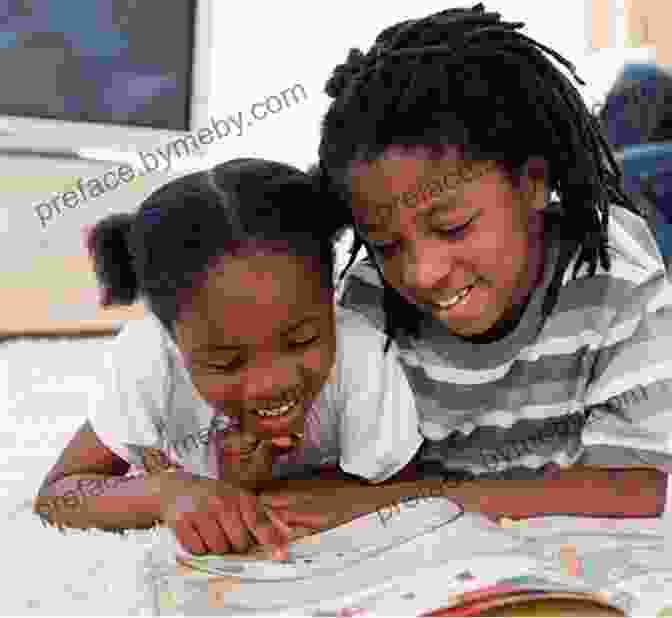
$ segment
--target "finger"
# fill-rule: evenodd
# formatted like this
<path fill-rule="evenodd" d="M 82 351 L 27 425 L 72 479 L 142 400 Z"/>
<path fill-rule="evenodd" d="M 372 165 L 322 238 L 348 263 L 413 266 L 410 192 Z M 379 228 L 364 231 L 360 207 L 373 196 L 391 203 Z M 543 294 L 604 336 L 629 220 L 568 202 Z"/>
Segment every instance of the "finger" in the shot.
<path fill-rule="evenodd" d="M 203 540 L 206 547 L 206 551 L 210 553 L 221 554 L 229 553 L 231 549 L 228 536 L 224 528 L 220 526 L 218 519 L 214 515 L 207 513 L 199 513 L 192 519 L 192 523 Z"/>
<path fill-rule="evenodd" d="M 277 529 L 281 530 L 283 534 L 287 536 L 288 540 L 291 536 L 293 531 L 286 521 L 281 517 L 272 509 L 267 507 L 262 507 L 267 516 L 272 523 Z"/>
<path fill-rule="evenodd" d="M 232 508 L 232 505 L 222 505 L 217 511 L 217 518 L 221 526 L 224 530 L 233 550 L 239 553 L 244 553 L 250 548 L 253 543 L 253 539 L 251 535 L 248 531 L 245 523 L 239 512 L 238 508 Z"/>
<path fill-rule="evenodd" d="M 282 509 L 273 509 L 273 512 L 276 517 L 281 520 L 284 524 L 288 526 L 289 524 L 287 513 L 287 511 Z M 267 511 L 268 509 L 269 511 L 270 507 L 265 507 Z"/>
<path fill-rule="evenodd" d="M 198 555 L 206 553 L 206 546 L 196 529 L 192 525 L 190 521 L 184 517 L 178 516 L 175 520 L 172 525 L 176 537 L 181 546 L 192 554 Z"/>
<path fill-rule="evenodd" d="M 295 494 L 283 493 L 278 494 L 261 494 L 260 499 L 264 505 L 273 508 L 287 508 L 299 501 L 299 497 Z"/>
<path fill-rule="evenodd" d="M 264 509 L 262 504 L 259 503 L 255 495 L 243 494 L 239 502 L 240 511 L 248 529 L 254 536 L 259 544 L 265 546 L 269 546 L 273 548 L 281 548 L 287 544 L 288 538 L 286 534 L 275 526 Z"/>
<path fill-rule="evenodd" d="M 302 526 L 317 529 L 322 529 L 328 526 L 329 520 L 328 516 L 322 513 L 301 511 L 290 509 L 283 509 L 275 508 L 272 512 L 286 524 L 290 526 Z"/>

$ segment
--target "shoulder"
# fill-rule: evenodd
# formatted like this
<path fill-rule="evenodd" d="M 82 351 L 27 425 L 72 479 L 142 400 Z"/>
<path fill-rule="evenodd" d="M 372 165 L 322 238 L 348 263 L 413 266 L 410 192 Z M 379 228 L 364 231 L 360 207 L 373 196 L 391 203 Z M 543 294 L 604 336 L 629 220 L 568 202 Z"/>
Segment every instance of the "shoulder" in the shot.
<path fill-rule="evenodd" d="M 344 341 L 355 341 L 358 339 L 365 339 L 369 342 L 374 341 L 385 341 L 386 337 L 382 331 L 365 315 L 358 311 L 350 307 L 346 306 L 337 305 L 335 311 L 335 318 L 337 338 Z"/>
<path fill-rule="evenodd" d="M 336 340 L 337 364 L 349 369 L 362 368 L 365 364 L 374 362 L 378 363 L 383 361 L 384 357 L 394 355 L 396 348 L 392 341 L 388 352 L 384 351 L 387 340 L 386 334 L 365 315 L 353 309 L 346 307 L 336 306 Z"/>
<path fill-rule="evenodd" d="M 389 383 L 402 381 L 398 347 L 392 340 L 386 351 L 387 336 L 370 323 L 368 319 L 355 311 L 340 307 L 336 311 L 336 358 L 330 381 L 336 399 L 343 401 L 353 398 L 355 392 L 367 393 L 372 400 L 377 391 L 391 388 Z"/>
<path fill-rule="evenodd" d="M 621 207 L 613 206 L 610 212 L 610 219 L 608 232 L 609 250 L 613 263 L 612 274 L 625 276 L 629 272 L 634 283 L 640 283 L 665 272 L 665 265 L 654 235 L 649 225 L 644 219 Z"/>
<path fill-rule="evenodd" d="M 138 319 L 134 319 L 129 321 L 124 324 L 114 340 L 115 345 L 135 345 L 139 348 L 140 345 L 149 343 L 159 347 L 165 347 L 165 343 L 164 338 L 168 336 L 157 317 L 153 313 L 149 313 Z"/>
<path fill-rule="evenodd" d="M 575 278 L 573 262 L 565 272 L 563 282 L 554 310 L 548 318 L 538 339 L 539 346 L 535 353 L 579 353 L 588 343 L 593 350 L 615 350 L 614 345 L 622 346 L 626 343 L 646 356 L 647 343 L 669 331 L 672 302 L 672 288 L 654 238 L 646 222 L 635 214 L 619 207 L 612 207 L 608 231 L 608 253 L 610 257 L 610 267 L 607 271 L 599 263 L 594 275 L 590 277 L 585 263 Z M 638 359 L 639 366 L 644 366 L 645 360 Z M 606 359 L 610 351 L 601 355 Z"/>
<path fill-rule="evenodd" d="M 656 279 L 665 274 L 665 265 L 654 235 L 647 222 L 642 218 L 620 206 L 612 205 L 610 211 L 607 240 L 608 244 L 607 249 L 611 263 L 608 272 L 599 265 L 596 271 L 596 275 L 608 275 L 613 279 L 618 279 L 629 282 L 633 286 L 644 284 L 652 279 Z M 566 282 L 572 275 L 573 263 L 568 269 L 565 276 Z M 583 265 L 579 278 L 587 276 L 587 266 Z"/>
<path fill-rule="evenodd" d="M 643 306 L 661 292 L 668 294 L 669 283 L 664 262 L 651 229 L 645 220 L 620 206 L 611 206 L 607 238 L 607 251 L 611 264 L 607 271 L 599 262 L 593 276 L 589 276 L 588 265 L 584 263 L 575 276 L 574 269 L 576 258 L 569 264 L 564 273 L 563 283 L 555 313 L 562 312 L 576 316 L 576 310 L 611 314 L 622 312 L 625 307 Z"/>
<path fill-rule="evenodd" d="M 107 361 L 119 374 L 135 381 L 141 380 L 147 382 L 159 380 L 163 382 L 167 379 L 168 373 L 175 365 L 175 358 L 179 353 L 169 334 L 155 315 L 148 313 L 145 317 L 127 322 L 108 346 Z"/>
<path fill-rule="evenodd" d="M 375 327 L 380 331 L 384 330 L 385 319 L 383 308 L 383 300 L 384 288 L 380 277 L 375 267 L 369 260 L 365 259 L 354 266 L 348 273 L 342 285 L 339 302 L 340 306 L 351 310 L 363 316 Z"/>

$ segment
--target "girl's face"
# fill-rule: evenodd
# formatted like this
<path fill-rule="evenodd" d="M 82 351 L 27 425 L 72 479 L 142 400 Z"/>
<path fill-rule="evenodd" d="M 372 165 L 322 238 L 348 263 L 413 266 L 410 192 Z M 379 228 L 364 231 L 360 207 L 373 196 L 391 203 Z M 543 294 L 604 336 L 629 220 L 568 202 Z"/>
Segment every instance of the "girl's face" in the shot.
<path fill-rule="evenodd" d="M 349 178 L 354 218 L 360 232 L 375 250 L 375 257 L 387 282 L 409 301 L 428 311 L 454 334 L 464 338 L 493 335 L 503 323 L 514 319 L 521 289 L 531 288 L 535 281 L 529 261 L 530 243 L 529 226 L 534 207 L 543 206 L 546 192 L 543 180 L 543 162 L 534 159 L 529 162 L 519 183 L 514 184 L 506 174 L 492 163 L 465 163 L 455 148 L 449 148 L 440 159 L 433 159 L 421 150 L 410 151 L 391 150 L 373 163 L 352 166 Z"/>
<path fill-rule="evenodd" d="M 194 386 L 205 400 L 226 415 L 239 418 L 242 432 L 252 433 L 261 439 L 304 432 L 305 408 L 318 394 L 329 375 L 335 359 L 335 335 L 333 290 L 325 287 L 316 259 L 296 257 L 285 254 L 255 253 L 223 257 L 215 268 L 211 269 L 204 285 L 196 291 L 188 307 L 184 308 L 175 326 L 176 341 L 183 355 Z M 261 416 L 260 411 L 271 411 L 273 416 Z"/>

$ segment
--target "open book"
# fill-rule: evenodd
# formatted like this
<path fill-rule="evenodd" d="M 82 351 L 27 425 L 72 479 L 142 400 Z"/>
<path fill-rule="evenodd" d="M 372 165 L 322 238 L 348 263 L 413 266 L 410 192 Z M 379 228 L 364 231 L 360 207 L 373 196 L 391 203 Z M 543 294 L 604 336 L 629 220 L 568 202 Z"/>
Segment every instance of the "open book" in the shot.
<path fill-rule="evenodd" d="M 288 560 L 280 562 L 253 556 L 193 556 L 177 552 L 182 568 L 164 568 L 156 581 L 157 615 L 304 615 L 308 616 L 397 615 L 430 615 L 440 609 L 442 615 L 477 615 L 486 609 L 538 598 L 585 599 L 620 611 L 625 615 L 672 615 L 672 547 L 666 545 L 663 524 L 659 519 L 614 520 L 564 517 L 541 518 L 499 525 L 477 514 L 464 513 L 458 505 L 445 498 L 423 498 L 365 516 L 331 530 L 295 541 L 290 545 Z"/>

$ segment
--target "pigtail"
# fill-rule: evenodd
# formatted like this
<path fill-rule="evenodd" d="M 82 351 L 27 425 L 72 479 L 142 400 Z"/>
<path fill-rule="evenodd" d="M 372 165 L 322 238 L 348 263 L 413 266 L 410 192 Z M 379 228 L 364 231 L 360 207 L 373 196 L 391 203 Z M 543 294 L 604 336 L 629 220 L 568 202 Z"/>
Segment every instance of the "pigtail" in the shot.
<path fill-rule="evenodd" d="M 348 200 L 342 191 L 335 184 L 321 163 L 317 163 L 308 168 L 307 173 L 319 204 L 325 204 L 320 209 L 321 217 L 317 218 L 315 222 L 319 225 L 318 236 L 329 241 L 322 250 L 330 254 L 323 257 L 321 262 L 330 264 L 334 284 L 339 285 L 344 278 L 347 271 L 355 260 L 357 250 L 352 245 L 349 250 L 350 254 L 347 265 L 343 268 L 339 268 L 340 272 L 335 272 L 339 257 L 336 246 L 343 246 L 343 242 L 346 238 L 348 230 L 354 230 L 354 223 Z"/>
<path fill-rule="evenodd" d="M 94 262 L 94 266 L 97 279 L 103 290 L 100 303 L 103 307 L 113 305 L 129 305 L 136 301 L 139 294 L 139 281 L 133 267 L 133 259 L 129 246 L 128 241 L 135 216 L 130 214 L 116 214 L 107 217 L 96 224 L 92 229 L 87 240 L 87 248 Z"/>
<path fill-rule="evenodd" d="M 320 209 L 319 223 L 322 232 L 321 237 L 330 237 L 337 240 L 347 228 L 352 227 L 354 223 L 347 196 L 343 192 L 333 181 L 321 162 L 308 167 L 307 173 L 318 200 L 328 203 L 328 207 Z"/>

